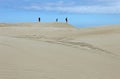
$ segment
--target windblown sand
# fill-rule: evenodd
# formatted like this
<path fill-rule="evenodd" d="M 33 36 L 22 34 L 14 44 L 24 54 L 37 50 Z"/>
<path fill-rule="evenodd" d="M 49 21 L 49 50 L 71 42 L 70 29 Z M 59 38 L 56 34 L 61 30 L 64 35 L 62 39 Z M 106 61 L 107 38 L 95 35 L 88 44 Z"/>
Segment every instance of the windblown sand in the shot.
<path fill-rule="evenodd" d="M 120 79 L 120 25 L 102 26 L 101 27 L 87 28 L 78 29 L 73 27 L 73 26 L 63 23 L 23 23 L 9 24 L 1 23 L 0 26 L 0 79 Z"/>

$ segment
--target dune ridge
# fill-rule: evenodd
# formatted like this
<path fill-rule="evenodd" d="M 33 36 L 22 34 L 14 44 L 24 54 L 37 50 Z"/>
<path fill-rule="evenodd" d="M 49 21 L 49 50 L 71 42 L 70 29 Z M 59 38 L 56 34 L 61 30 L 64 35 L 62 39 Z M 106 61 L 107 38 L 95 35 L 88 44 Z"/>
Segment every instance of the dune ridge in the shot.
<path fill-rule="evenodd" d="M 119 79 L 120 77 L 119 72 L 120 74 L 120 40 L 120 25 L 113 25 L 97 27 L 87 28 L 81 28 L 79 29 L 65 23 L 16 23 L 12 24 L 4 23 L 0 23 L 0 79 L 75 79 Z"/>

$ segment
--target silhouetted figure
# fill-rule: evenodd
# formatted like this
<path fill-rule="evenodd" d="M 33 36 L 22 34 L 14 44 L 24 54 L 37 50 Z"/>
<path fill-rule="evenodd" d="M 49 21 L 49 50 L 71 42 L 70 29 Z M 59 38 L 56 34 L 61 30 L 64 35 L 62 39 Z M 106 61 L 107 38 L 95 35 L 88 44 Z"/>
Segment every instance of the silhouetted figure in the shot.
<path fill-rule="evenodd" d="M 40 16 L 38 19 L 38 22 L 40 22 L 41 18 L 40 20 Z"/>
<path fill-rule="evenodd" d="M 65 20 L 67 24 L 68 22 L 68 18 L 66 16 Z"/>
<path fill-rule="evenodd" d="M 58 18 L 56 18 L 56 22 L 58 22 Z"/>

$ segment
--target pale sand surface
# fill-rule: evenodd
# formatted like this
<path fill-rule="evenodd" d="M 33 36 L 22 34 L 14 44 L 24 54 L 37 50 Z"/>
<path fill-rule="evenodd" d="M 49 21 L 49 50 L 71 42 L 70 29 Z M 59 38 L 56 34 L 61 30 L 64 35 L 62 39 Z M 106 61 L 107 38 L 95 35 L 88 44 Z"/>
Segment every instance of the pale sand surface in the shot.
<path fill-rule="evenodd" d="M 120 79 L 120 25 L 115 25 L 105 26 L 90 28 L 78 29 L 71 26 L 67 24 L 61 23 L 21 23 L 9 24 L 1 23 L 0 26 L 0 79 Z"/>

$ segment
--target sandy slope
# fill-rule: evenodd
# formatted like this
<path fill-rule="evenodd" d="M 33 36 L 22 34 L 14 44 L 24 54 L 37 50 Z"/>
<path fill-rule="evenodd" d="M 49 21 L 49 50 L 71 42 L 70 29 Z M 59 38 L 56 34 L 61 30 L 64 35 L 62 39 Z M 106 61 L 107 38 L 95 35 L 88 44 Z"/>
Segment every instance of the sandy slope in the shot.
<path fill-rule="evenodd" d="M 6 24 L 2 24 L 1 22 L 0 27 L 0 79 L 120 79 L 120 48 L 120 25 L 105 26 L 101 27 L 82 29 L 77 29 L 67 24 L 61 23 L 26 23 Z"/>

